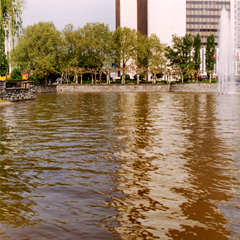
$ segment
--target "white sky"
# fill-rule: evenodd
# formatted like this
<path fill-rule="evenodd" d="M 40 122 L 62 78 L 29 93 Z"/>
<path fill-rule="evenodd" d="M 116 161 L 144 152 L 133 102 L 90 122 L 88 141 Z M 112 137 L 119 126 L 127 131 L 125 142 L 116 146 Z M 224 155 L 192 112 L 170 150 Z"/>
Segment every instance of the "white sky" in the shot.
<path fill-rule="evenodd" d="M 111 30 L 115 30 L 115 0 L 26 0 L 26 8 L 22 16 L 23 22 L 23 27 L 37 23 L 40 21 L 52 21 L 58 30 L 62 30 L 66 25 L 71 23 L 75 27 L 82 27 L 88 22 L 99 22 L 103 23 L 108 24 Z"/>

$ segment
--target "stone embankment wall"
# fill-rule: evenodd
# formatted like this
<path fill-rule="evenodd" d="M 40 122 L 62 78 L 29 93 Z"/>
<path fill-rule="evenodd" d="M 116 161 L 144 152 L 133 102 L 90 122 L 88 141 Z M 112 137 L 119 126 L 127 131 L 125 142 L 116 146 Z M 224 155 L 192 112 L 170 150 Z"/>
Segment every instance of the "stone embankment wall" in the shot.
<path fill-rule="evenodd" d="M 133 84 L 134 85 L 129 84 L 123 85 L 119 84 L 113 85 L 115 84 L 107 85 L 102 84 L 94 85 L 74 85 L 76 84 L 68 85 L 57 85 L 57 89 L 56 87 L 57 92 L 200 92 L 213 93 L 217 93 L 217 84 L 213 83 L 213 84 L 206 83 L 192 84 L 187 83 L 189 84 L 170 84 L 172 85 L 166 84 L 143 84 L 139 85 Z"/>
<path fill-rule="evenodd" d="M 0 81 L 0 97 L 2 100 L 5 95 L 5 91 L 6 93 L 5 89 L 6 91 L 6 82 L 1 80 Z"/>
<path fill-rule="evenodd" d="M 19 101 L 30 100 L 35 99 L 35 86 L 33 82 L 22 82 L 19 86 L 19 83 L 7 83 L 7 85 L 5 81 L 0 81 L 0 98 L 10 102 Z"/>
<path fill-rule="evenodd" d="M 216 83 L 188 83 L 184 84 L 171 84 L 170 92 L 201 92 L 212 93 L 216 93 L 218 92 L 218 88 Z"/>
<path fill-rule="evenodd" d="M 53 93 L 57 92 L 56 85 L 36 85 L 35 88 L 35 92 L 38 93 Z"/>
<path fill-rule="evenodd" d="M 71 85 L 58 85 L 57 88 L 57 92 L 169 92 L 169 85 L 165 84 L 160 85 L 144 84 L 140 85 L 132 84 L 124 84 L 126 85 L 118 84 L 113 84 L 109 85 L 105 84 L 91 85 L 77 85 L 73 84 Z"/>

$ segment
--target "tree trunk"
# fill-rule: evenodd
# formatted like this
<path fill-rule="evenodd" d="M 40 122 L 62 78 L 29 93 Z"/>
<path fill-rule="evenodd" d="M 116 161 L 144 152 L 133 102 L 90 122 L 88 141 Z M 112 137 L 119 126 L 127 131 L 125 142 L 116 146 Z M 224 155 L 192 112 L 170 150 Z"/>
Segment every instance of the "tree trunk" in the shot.
<path fill-rule="evenodd" d="M 78 84 L 78 76 L 77 72 L 75 76 L 76 84 Z"/>
<path fill-rule="evenodd" d="M 137 75 L 137 84 L 139 84 L 140 83 L 139 78 L 139 72 Z"/>
<path fill-rule="evenodd" d="M 156 73 L 154 73 L 154 84 L 156 84 Z"/>
<path fill-rule="evenodd" d="M 83 74 L 81 74 L 81 85 L 83 83 L 82 78 L 83 78 Z"/>
<path fill-rule="evenodd" d="M 62 85 L 63 81 L 63 77 L 64 73 L 62 71 L 61 76 L 61 81 L 60 81 Z"/>
<path fill-rule="evenodd" d="M 211 83 L 212 74 L 210 72 L 209 77 L 209 83 Z"/>
<path fill-rule="evenodd" d="M 182 84 L 184 82 L 184 78 L 182 73 Z"/>
<path fill-rule="evenodd" d="M 67 72 L 67 77 L 66 81 L 67 79 L 67 85 L 68 83 L 69 72 Z"/>
<path fill-rule="evenodd" d="M 91 73 L 91 84 L 95 83 L 94 82 L 93 73 Z"/>
<path fill-rule="evenodd" d="M 122 84 L 125 84 L 125 69 L 123 68 L 122 82 Z"/>

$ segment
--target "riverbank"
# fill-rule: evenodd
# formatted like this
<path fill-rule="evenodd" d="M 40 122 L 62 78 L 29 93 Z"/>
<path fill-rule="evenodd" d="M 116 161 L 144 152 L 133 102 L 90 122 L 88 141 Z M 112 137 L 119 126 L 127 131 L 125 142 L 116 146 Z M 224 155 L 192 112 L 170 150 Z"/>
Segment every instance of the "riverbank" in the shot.
<path fill-rule="evenodd" d="M 0 106 L 9 105 L 14 103 L 6 101 L 5 101 L 1 99 L 0 100 Z"/>

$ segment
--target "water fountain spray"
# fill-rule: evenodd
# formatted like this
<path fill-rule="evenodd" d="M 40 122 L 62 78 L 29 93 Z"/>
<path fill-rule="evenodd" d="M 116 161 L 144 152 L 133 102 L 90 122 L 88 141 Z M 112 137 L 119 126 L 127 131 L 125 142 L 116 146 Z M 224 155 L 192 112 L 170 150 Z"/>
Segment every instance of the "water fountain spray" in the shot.
<path fill-rule="evenodd" d="M 224 8 L 221 13 L 220 25 L 219 48 L 219 65 L 218 70 L 219 68 L 218 75 L 218 93 L 223 94 L 234 94 L 236 85 L 235 80 L 235 64 L 234 43 L 231 30 L 231 28 L 230 17 L 228 11 Z"/>

